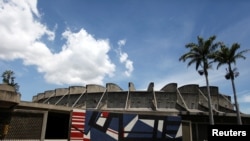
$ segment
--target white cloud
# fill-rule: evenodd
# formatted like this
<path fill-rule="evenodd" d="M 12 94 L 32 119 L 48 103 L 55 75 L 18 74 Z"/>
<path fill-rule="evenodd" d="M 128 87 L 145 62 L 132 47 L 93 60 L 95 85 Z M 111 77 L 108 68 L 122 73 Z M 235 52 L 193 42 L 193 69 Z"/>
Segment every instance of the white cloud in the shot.
<path fill-rule="evenodd" d="M 128 54 L 122 51 L 121 47 L 125 45 L 126 44 L 126 40 L 119 40 L 118 42 L 118 46 L 119 46 L 117 51 L 120 59 L 120 62 L 125 64 L 125 66 L 126 70 L 125 70 L 124 74 L 129 77 L 133 71 L 134 69 L 133 65 L 133 61 L 129 60 L 128 58 Z"/>
<path fill-rule="evenodd" d="M 44 76 L 47 82 L 57 84 L 81 84 L 92 83 L 101 84 L 106 75 L 112 76 L 116 66 L 112 63 L 107 54 L 110 49 L 109 41 L 105 39 L 96 39 L 91 35 L 86 32 L 86 30 L 82 29 L 78 32 L 74 33 L 67 29 L 62 35 L 66 40 L 66 43 L 62 46 L 62 50 L 56 53 L 52 53 L 45 43 L 41 42 L 41 38 L 46 35 L 48 36 L 48 40 L 54 40 L 54 32 L 49 30 L 46 26 L 39 22 L 40 15 L 36 7 L 38 1 L 32 0 L 12 0 L 14 1 L 0 2 L 0 43 L 1 41 L 0 48 L 1 50 L 0 55 L 0 59 L 7 60 L 22 59 L 25 65 L 35 65 L 38 71 L 44 74 Z"/>
<path fill-rule="evenodd" d="M 241 95 L 239 93 L 237 97 L 239 97 L 239 100 L 238 101 L 242 103 L 250 103 L 250 94 L 249 96 L 250 91 L 243 92 L 246 94 Z"/>
<path fill-rule="evenodd" d="M 108 40 L 97 40 L 83 29 L 76 33 L 72 33 L 71 31 L 65 31 L 62 36 L 67 40 L 66 44 L 62 47 L 62 51 L 58 53 L 53 55 L 52 62 L 44 66 L 40 66 L 41 71 L 46 73 L 45 78 L 50 82 L 57 81 L 57 83 L 76 83 L 80 84 L 93 83 L 102 84 L 102 80 L 103 80 L 106 74 L 112 76 L 115 70 L 115 66 L 110 60 L 107 54 L 110 49 Z"/>
<path fill-rule="evenodd" d="M 23 1 L 16 0 L 16 1 L 1 2 L 0 5 L 0 20 L 1 26 L 0 24 L 1 50 L 0 59 L 12 60 L 24 56 L 24 54 L 33 43 L 37 42 L 42 36 L 47 35 L 48 35 L 50 39 L 53 39 L 54 35 L 54 33 L 50 31 L 43 25 L 37 21 L 33 19 L 34 15 L 31 13 L 35 13 L 38 15 L 37 11 L 35 9 L 34 5 L 36 5 L 36 1 L 31 2 L 23 0 Z"/>
<path fill-rule="evenodd" d="M 124 46 L 126 44 L 126 40 L 119 40 L 118 43 L 119 46 Z"/>

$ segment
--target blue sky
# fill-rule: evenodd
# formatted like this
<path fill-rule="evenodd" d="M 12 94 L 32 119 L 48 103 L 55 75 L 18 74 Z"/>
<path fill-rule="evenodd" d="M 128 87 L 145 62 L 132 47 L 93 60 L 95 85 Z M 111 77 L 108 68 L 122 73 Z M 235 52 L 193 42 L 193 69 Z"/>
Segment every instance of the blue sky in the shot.
<path fill-rule="evenodd" d="M 15 71 L 16 81 L 20 86 L 21 99 L 25 101 L 31 101 L 33 96 L 40 92 L 73 86 L 92 84 L 99 84 L 105 86 L 106 83 L 117 83 L 122 89 L 127 90 L 129 82 L 133 82 L 137 90 L 145 90 L 150 82 L 154 82 L 155 86 L 155 90 L 159 90 L 169 83 L 177 83 L 179 87 L 189 84 L 197 84 L 200 86 L 205 86 L 205 78 L 199 75 L 195 70 L 195 66 L 187 67 L 187 63 L 179 62 L 178 58 L 189 50 L 185 50 L 185 44 L 192 42 L 197 42 L 197 35 L 206 39 L 213 35 L 216 35 L 216 41 L 222 41 L 229 46 L 236 42 L 241 45 L 241 50 L 250 48 L 250 16 L 249 12 L 250 6 L 250 1 L 244 0 L 234 0 L 230 1 L 222 0 L 218 1 L 204 0 L 181 0 L 177 1 L 171 0 L 58 0 L 0 0 L 0 72 L 7 70 Z M 241 74 L 235 80 L 236 88 L 241 111 L 250 114 L 249 62 L 250 60 L 250 54 L 248 53 L 245 60 L 238 60 L 236 66 Z M 233 97 L 231 82 L 224 78 L 226 65 L 217 70 L 216 64 L 214 64 L 213 69 L 209 71 L 209 81 L 211 86 L 218 86 L 220 93 L 229 95 Z"/>

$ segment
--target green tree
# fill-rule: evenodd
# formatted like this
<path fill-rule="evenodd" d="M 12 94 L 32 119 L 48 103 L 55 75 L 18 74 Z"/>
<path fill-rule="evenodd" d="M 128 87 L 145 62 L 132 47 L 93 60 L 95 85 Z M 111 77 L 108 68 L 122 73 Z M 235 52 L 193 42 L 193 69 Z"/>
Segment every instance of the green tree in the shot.
<path fill-rule="evenodd" d="M 214 58 L 215 62 L 218 62 L 217 69 L 221 66 L 223 65 L 227 65 L 228 66 L 227 71 L 227 75 L 226 73 L 225 77 L 227 80 L 230 79 L 232 84 L 233 91 L 235 104 L 237 115 L 237 122 L 240 126 L 242 124 L 239 107 L 237 100 L 236 90 L 234 80 L 239 74 L 239 72 L 237 72 L 237 68 L 232 68 L 232 64 L 236 64 L 236 60 L 241 58 L 242 59 L 246 59 L 246 57 L 242 55 L 250 50 L 245 50 L 237 52 L 238 49 L 240 49 L 240 45 L 237 43 L 233 43 L 231 47 L 230 48 L 225 45 L 226 44 L 220 43 L 220 49 L 218 49 L 215 53 L 215 54 Z"/>
<path fill-rule="evenodd" d="M 199 73 L 201 75 L 205 74 L 204 75 L 206 80 L 207 92 L 208 99 L 209 117 L 209 121 L 212 126 L 214 123 L 213 112 L 212 107 L 212 103 L 210 94 L 210 90 L 208 78 L 208 69 L 211 68 L 212 61 L 211 57 L 214 53 L 217 47 L 218 47 L 218 43 L 214 43 L 214 41 L 216 38 L 216 36 L 212 36 L 208 38 L 210 39 L 205 40 L 201 37 L 199 36 L 197 37 L 198 43 L 194 43 L 192 42 L 185 45 L 186 48 L 190 51 L 182 55 L 179 59 L 179 61 L 183 61 L 184 62 L 189 59 L 188 66 L 194 64 L 196 65 L 196 69 Z M 200 68 L 201 68 L 201 70 L 197 70 Z"/>
<path fill-rule="evenodd" d="M 19 87 L 18 83 L 15 83 L 15 79 L 14 75 L 15 73 L 11 70 L 7 70 L 2 73 L 3 83 L 13 86 L 17 92 L 19 89 Z"/>

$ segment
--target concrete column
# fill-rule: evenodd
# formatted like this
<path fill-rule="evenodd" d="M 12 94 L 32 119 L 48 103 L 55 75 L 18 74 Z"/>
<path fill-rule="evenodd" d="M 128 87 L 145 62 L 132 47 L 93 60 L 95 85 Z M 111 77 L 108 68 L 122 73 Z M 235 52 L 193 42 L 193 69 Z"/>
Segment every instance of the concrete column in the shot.
<path fill-rule="evenodd" d="M 44 141 L 45 140 L 46 128 L 48 115 L 48 111 L 45 111 L 43 117 L 43 122 L 41 134 L 41 141 Z"/>

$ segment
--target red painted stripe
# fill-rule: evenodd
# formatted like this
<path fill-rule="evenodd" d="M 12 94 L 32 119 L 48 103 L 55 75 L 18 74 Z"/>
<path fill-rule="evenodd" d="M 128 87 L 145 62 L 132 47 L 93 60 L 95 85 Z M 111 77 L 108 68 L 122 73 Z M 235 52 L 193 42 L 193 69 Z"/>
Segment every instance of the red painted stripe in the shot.
<path fill-rule="evenodd" d="M 85 111 L 73 111 L 72 113 L 71 122 L 72 126 L 71 127 L 70 137 L 71 141 L 90 141 L 90 139 L 85 140 L 84 138 L 84 134 L 78 130 L 84 130 L 85 124 L 84 126 L 85 121 L 85 117 L 86 115 Z"/>
<path fill-rule="evenodd" d="M 84 136 L 84 134 L 80 132 L 71 132 L 70 135 L 71 138 L 83 138 Z"/>
<path fill-rule="evenodd" d="M 84 125 L 74 124 L 73 123 L 72 127 L 77 128 L 84 128 Z"/>
<path fill-rule="evenodd" d="M 108 131 L 110 131 L 110 132 L 118 135 L 118 132 L 109 128 L 108 127 Z"/>
<path fill-rule="evenodd" d="M 72 116 L 85 116 L 86 114 L 82 112 L 73 112 Z"/>
<path fill-rule="evenodd" d="M 106 118 L 108 117 L 109 113 L 107 112 L 102 112 L 102 116 Z"/>

